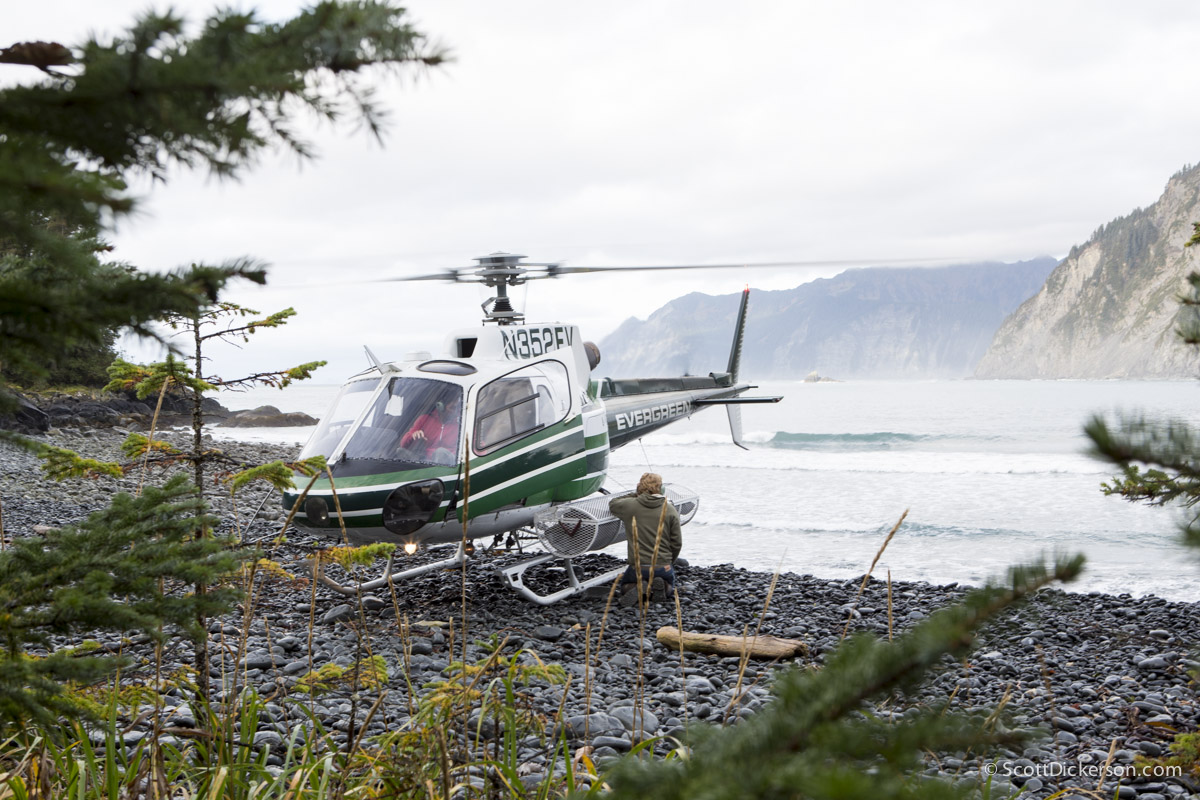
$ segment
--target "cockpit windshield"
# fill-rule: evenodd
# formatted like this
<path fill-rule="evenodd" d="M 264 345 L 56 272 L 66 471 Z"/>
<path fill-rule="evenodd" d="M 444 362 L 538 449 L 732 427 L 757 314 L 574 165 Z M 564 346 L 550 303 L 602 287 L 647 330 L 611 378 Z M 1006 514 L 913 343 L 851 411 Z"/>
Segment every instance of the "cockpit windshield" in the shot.
<path fill-rule="evenodd" d="M 396 462 L 416 464 L 454 465 L 458 462 L 462 405 L 462 390 L 459 386 L 439 380 L 399 377 L 389 378 L 383 391 L 377 394 L 365 414 L 344 445 L 341 459 Z M 313 450 L 328 455 L 338 447 L 336 441 L 327 451 Z M 367 405 L 363 403 L 358 406 L 360 414 Z M 369 383 L 372 388 L 379 384 Z"/>
<path fill-rule="evenodd" d="M 317 455 L 330 456 L 366 406 L 380 382 L 377 378 L 351 382 L 342 387 L 330 408 L 323 417 L 318 427 L 301 451 L 299 458 L 303 460 Z"/>

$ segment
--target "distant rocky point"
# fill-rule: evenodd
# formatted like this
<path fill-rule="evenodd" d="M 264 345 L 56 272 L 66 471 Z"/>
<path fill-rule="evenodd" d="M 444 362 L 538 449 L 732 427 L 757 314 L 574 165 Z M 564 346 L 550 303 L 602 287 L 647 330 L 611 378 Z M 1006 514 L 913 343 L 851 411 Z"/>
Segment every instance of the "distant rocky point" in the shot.
<path fill-rule="evenodd" d="M 117 427 L 136 430 L 148 428 L 153 417 L 157 400 L 138 400 L 132 392 L 111 394 L 74 394 L 54 393 L 43 395 L 31 393 L 17 396 L 19 405 L 16 413 L 0 418 L 0 428 L 31 434 L 44 433 L 52 428 L 106 428 Z M 204 398 L 202 408 L 207 423 L 236 427 L 270 427 L 315 425 L 319 421 L 306 414 L 282 412 L 271 405 L 248 411 L 231 412 L 213 398 Z M 164 397 L 157 423 L 158 427 L 190 426 L 192 421 L 192 398 L 169 394 Z"/>
<path fill-rule="evenodd" d="M 249 410 L 232 412 L 218 424 L 225 427 L 294 427 L 315 425 L 320 421 L 307 414 L 300 412 L 292 412 L 286 413 L 273 406 L 268 405 Z"/>

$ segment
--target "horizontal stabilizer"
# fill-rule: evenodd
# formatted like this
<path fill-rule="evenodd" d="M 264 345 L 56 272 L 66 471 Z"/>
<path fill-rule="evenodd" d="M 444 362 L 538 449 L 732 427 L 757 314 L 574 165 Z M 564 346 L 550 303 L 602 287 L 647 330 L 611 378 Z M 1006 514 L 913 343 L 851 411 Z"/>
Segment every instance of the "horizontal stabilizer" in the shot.
<path fill-rule="evenodd" d="M 732 406 L 746 404 L 777 403 L 783 400 L 782 396 L 769 396 L 767 397 L 736 397 L 716 398 L 696 399 L 691 401 L 693 405 L 697 406 L 720 405 Z"/>

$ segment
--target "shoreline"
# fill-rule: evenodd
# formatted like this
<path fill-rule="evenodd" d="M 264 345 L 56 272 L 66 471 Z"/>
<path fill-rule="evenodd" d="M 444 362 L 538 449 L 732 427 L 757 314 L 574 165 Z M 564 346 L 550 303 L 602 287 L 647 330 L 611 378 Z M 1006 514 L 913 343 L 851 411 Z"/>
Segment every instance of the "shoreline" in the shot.
<path fill-rule="evenodd" d="M 1012 726 L 1044 726 L 1049 737 L 996 756 L 1011 767 L 1009 786 L 1025 785 L 1028 797 L 1043 797 L 1069 784 L 1069 775 L 1051 776 L 1056 765 L 1102 763 L 1113 746 L 1115 763 L 1127 765 L 1139 754 L 1164 754 L 1173 730 L 1194 731 L 1200 722 L 1187 671 L 1199 666 L 1189 653 L 1200 637 L 1200 604 L 1071 590 L 1044 590 L 981 630 L 977 647 L 965 662 L 943 664 L 905 703 L 944 704 L 966 712 L 987 713 L 1009 693 Z M 607 604 L 607 589 L 544 607 L 530 605 L 497 583 L 493 562 L 516 558 L 503 552 L 484 559 L 480 553 L 464 569 L 427 574 L 398 584 L 395 602 L 385 590 L 363 600 L 374 652 L 383 656 L 389 668 L 388 698 L 368 735 L 394 729 L 408 719 L 406 682 L 416 687 L 438 678 L 451 659 L 462 656 L 462 585 L 467 584 L 467 639 L 508 638 L 509 648 L 526 647 L 575 676 L 564 701 L 561 687 L 548 687 L 536 700 L 539 711 L 553 720 L 561 703 L 572 746 L 591 745 L 597 760 L 626 751 L 635 741 L 628 720 L 641 658 L 649 733 L 681 735 L 687 723 L 750 716 L 767 701 L 771 667 L 751 660 L 746 702 L 734 704 L 739 659 L 673 652 L 652 640 L 658 627 L 677 625 L 675 605 L 649 606 L 643 631 L 636 610 Z M 819 668 L 852 616 L 851 628 L 887 638 L 887 585 L 874 577 L 853 609 L 861 579 L 827 579 L 782 572 L 768 608 L 762 612 L 772 575 L 723 564 L 680 568 L 682 629 L 735 636 L 760 624 L 762 633 L 804 641 L 809 653 L 794 662 L 803 668 Z M 260 592 L 242 657 L 234 662 L 220 640 L 243 634 L 241 613 L 212 621 L 214 665 L 222 675 L 239 674 L 263 694 L 290 691 L 309 665 L 350 664 L 358 638 L 345 619 L 354 609 L 345 598 L 325 588 L 281 581 Z M 33 455 L 0 449 L 0 497 L 8 536 L 32 536 L 34 525 L 60 525 L 119 490 L 133 490 L 137 476 L 55 484 L 41 480 Z M 967 592 L 963 586 L 892 581 L 893 632 L 903 631 Z M 100 458 L 114 458 L 120 431 L 60 432 L 48 440 Z M 327 544 L 300 531 L 289 531 L 287 544 L 265 554 L 294 575 L 303 575 L 304 555 Z M 270 500 L 246 531 L 246 539 L 265 548 L 279 532 L 283 511 Z M 941 774 L 980 776 L 990 760 L 948 753 L 928 768 Z M 318 718 L 333 729 L 346 718 L 346 693 L 334 692 L 314 702 Z M 1182 783 L 1144 781 L 1129 788 L 1149 800 L 1191 792 Z M 239 458 L 277 457 L 285 447 L 222 441 L 220 446 Z M 622 563 L 601 553 L 578 559 L 587 574 Z M 177 638 L 168 650 L 173 664 L 191 663 L 191 645 Z M 254 490 L 236 503 L 243 517 L 260 503 L 266 491 Z M 214 496 L 216 511 L 231 530 L 232 503 Z M 549 569 L 529 572 L 532 581 L 562 578 Z M 284 740 L 295 721 L 269 721 Z M 478 645 L 466 646 L 468 660 L 484 657 Z M 539 753 L 531 747 L 527 756 L 536 771 Z M 1078 779 L 1082 788 L 1094 788 L 1095 780 Z"/>

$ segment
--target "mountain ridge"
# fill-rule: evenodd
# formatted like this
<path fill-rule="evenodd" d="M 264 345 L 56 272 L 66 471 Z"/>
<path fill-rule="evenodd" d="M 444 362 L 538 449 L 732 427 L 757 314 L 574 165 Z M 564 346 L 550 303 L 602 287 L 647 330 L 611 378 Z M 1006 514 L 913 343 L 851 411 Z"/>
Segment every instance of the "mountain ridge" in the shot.
<path fill-rule="evenodd" d="M 1011 264 L 987 262 L 946 267 L 860 268 L 786 290 L 752 291 L 741 372 L 755 378 L 800 378 L 814 371 L 837 378 L 958 378 L 970 376 L 1001 322 L 1025 299 L 1038 290 L 1057 262 L 1048 256 Z M 603 374 L 616 377 L 725 371 L 740 294 L 713 296 L 693 292 L 664 304 L 644 321 L 630 317 L 601 342 Z"/>

